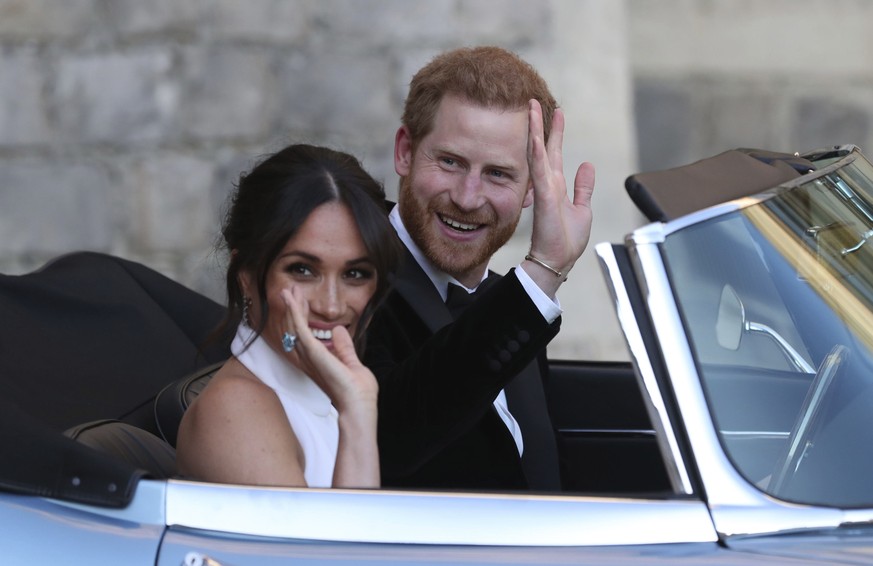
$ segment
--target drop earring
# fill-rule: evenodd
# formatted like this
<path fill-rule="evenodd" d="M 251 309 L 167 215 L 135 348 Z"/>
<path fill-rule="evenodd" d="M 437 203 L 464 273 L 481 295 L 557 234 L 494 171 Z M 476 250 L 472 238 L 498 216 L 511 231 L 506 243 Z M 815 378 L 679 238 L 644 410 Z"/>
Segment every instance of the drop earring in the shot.
<path fill-rule="evenodd" d="M 243 299 L 242 318 L 243 322 L 246 326 L 251 327 L 250 308 L 253 303 L 252 299 L 248 296 L 244 296 Z"/>

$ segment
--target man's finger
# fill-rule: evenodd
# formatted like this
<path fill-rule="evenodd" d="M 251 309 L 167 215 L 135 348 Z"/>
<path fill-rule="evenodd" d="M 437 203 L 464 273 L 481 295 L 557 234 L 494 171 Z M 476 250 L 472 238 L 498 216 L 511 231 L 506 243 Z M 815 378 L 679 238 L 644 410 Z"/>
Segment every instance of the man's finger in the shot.
<path fill-rule="evenodd" d="M 554 171 L 563 172 L 563 161 L 562 150 L 565 119 L 563 111 L 557 107 L 553 115 L 551 130 L 546 148 L 550 166 Z"/>
<path fill-rule="evenodd" d="M 589 162 L 583 162 L 577 171 L 574 183 L 574 197 L 573 201 L 575 205 L 580 205 L 590 207 L 595 185 L 595 168 L 593 164 Z"/>
<path fill-rule="evenodd" d="M 535 203 L 546 197 L 545 193 L 549 186 L 550 167 L 543 134 L 543 124 L 541 106 L 537 100 L 531 99 L 529 106 L 528 160 L 531 183 L 534 187 L 534 199 Z"/>
<path fill-rule="evenodd" d="M 539 101 L 535 99 L 531 99 L 529 103 L 529 139 L 539 138 L 541 140 L 545 141 L 542 109 Z"/>

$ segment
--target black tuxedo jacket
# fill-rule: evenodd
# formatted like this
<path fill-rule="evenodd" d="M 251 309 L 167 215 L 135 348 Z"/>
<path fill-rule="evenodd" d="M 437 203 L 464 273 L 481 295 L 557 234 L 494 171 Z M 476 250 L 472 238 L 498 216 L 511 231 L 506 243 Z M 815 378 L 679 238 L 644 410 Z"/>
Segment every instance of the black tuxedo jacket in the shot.
<path fill-rule="evenodd" d="M 545 363 L 544 347 L 558 332 L 560 319 L 548 325 L 515 276 L 504 277 L 490 287 L 455 321 L 428 277 L 407 251 L 391 291 L 369 325 L 365 362 L 379 380 L 379 444 L 383 486 L 397 487 L 473 489 L 515 489 L 558 490 L 560 486 L 554 430 L 546 410 L 540 366 Z M 510 410 L 518 421 L 523 434 L 525 465 L 520 461 L 514 440 L 492 404 L 496 396 L 505 387 Z"/>

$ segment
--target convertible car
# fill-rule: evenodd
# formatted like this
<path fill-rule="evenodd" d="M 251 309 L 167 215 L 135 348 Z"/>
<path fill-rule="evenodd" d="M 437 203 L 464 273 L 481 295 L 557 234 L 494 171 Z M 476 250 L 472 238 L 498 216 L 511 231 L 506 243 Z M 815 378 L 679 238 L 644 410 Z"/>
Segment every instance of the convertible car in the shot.
<path fill-rule="evenodd" d="M 635 174 L 626 180 L 627 192 L 650 222 L 618 242 L 594 246 L 629 352 L 629 363 L 552 361 L 547 395 L 559 439 L 564 486 L 561 493 L 266 488 L 185 481 L 175 476 L 173 444 L 180 414 L 227 353 L 209 333 L 223 315 L 223 307 L 138 264 L 102 254 L 78 253 L 58 258 L 37 272 L 0 279 L 0 563 L 178 565 L 369 564 L 868 564 L 873 562 L 873 167 L 855 146 L 837 146 L 798 155 L 740 148 L 678 168 Z"/>

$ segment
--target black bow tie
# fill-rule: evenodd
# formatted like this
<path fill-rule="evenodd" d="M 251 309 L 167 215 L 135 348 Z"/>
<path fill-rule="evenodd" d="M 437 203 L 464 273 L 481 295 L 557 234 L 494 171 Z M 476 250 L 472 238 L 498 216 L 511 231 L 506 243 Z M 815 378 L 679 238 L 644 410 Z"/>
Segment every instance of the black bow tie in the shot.
<path fill-rule="evenodd" d="M 457 319 L 461 314 L 474 300 L 497 280 L 497 277 L 490 276 L 482 281 L 475 291 L 471 293 L 459 285 L 452 283 L 448 284 L 446 304 L 454 319 Z"/>

